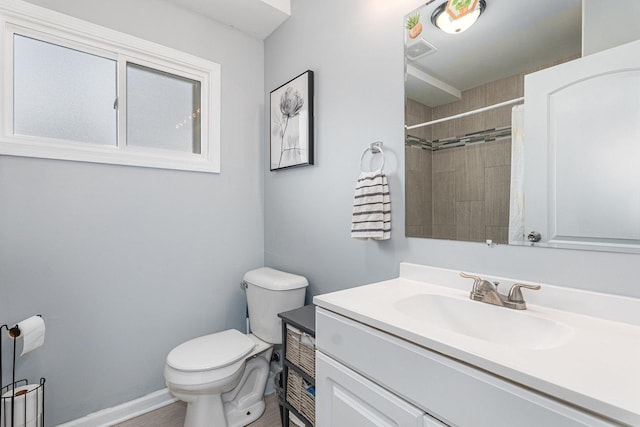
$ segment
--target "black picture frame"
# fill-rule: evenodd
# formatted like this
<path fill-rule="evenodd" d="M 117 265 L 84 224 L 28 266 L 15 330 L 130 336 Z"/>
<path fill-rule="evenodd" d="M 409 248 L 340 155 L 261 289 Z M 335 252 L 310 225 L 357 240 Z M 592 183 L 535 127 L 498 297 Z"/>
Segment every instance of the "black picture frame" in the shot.
<path fill-rule="evenodd" d="M 270 92 L 270 170 L 273 171 L 314 164 L 314 78 L 314 71 L 308 70 Z"/>

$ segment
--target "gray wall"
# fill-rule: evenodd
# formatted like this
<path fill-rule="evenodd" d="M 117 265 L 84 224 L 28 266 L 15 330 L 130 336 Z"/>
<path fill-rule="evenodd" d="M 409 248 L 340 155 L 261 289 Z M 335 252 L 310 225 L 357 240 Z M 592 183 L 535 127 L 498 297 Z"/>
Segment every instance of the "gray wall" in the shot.
<path fill-rule="evenodd" d="M 640 3 L 636 0 L 618 0 L 613 8 L 611 3 L 598 0 L 583 0 L 583 57 L 606 49 L 636 40 L 640 37 L 640 27 L 637 22 L 640 11 Z"/>
<path fill-rule="evenodd" d="M 164 388 L 163 368 L 166 355 L 177 344 L 191 338 L 229 328 L 244 328 L 245 299 L 238 285 L 247 270 L 263 265 L 263 99 L 263 42 L 244 35 L 235 30 L 154 0 L 33 0 L 38 4 L 214 61 L 222 64 L 222 175 L 2 156 L 0 158 L 0 323 L 13 323 L 40 312 L 48 325 L 45 346 L 19 359 L 18 374 L 36 381 L 41 375 L 47 377 L 47 425 L 56 425 Z"/>
<path fill-rule="evenodd" d="M 316 110 L 316 165 L 282 172 L 265 171 L 265 265 L 307 275 L 311 283 L 310 294 L 319 294 L 398 276 L 398 263 L 403 261 L 500 275 L 638 297 L 640 289 L 634 269 L 640 260 L 636 255 L 506 246 L 489 247 L 484 244 L 404 237 L 403 58 L 403 15 L 424 2 L 414 0 L 387 1 L 381 0 L 321 1 L 294 0 L 291 17 L 265 41 L 265 89 L 267 93 L 306 69 L 315 70 Z M 392 199 L 392 240 L 384 242 L 358 241 L 350 239 L 351 205 L 362 151 L 374 140 L 383 140 Z"/>

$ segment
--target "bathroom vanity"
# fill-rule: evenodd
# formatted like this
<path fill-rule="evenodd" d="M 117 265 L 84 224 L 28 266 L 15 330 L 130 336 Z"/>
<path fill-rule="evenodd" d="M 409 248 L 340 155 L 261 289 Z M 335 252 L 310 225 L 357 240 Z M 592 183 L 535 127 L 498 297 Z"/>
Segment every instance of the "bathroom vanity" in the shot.
<path fill-rule="evenodd" d="M 640 309 L 640 300 L 542 284 L 539 291 L 523 291 L 529 309 L 514 310 L 468 299 L 472 284 L 456 271 L 402 263 L 399 278 L 315 297 L 317 351 L 316 384 L 316 426 L 417 426 L 504 427 L 635 426 L 640 425 Z M 477 274 L 505 288 L 518 281 Z"/>

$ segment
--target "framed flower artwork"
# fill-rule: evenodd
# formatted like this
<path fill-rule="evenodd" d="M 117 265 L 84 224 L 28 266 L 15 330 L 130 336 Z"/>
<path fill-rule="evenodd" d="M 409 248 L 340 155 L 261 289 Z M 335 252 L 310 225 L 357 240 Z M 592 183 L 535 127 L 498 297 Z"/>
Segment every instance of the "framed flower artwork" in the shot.
<path fill-rule="evenodd" d="M 270 94 L 270 170 L 272 171 L 299 166 L 314 165 L 313 126 L 313 71 L 308 70 L 274 90 Z"/>

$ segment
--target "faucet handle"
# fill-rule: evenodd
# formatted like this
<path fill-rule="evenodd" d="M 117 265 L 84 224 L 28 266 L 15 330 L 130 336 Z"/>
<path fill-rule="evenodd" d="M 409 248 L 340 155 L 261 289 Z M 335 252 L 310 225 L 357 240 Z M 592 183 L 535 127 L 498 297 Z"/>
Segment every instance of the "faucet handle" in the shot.
<path fill-rule="evenodd" d="M 478 276 L 471 275 L 463 272 L 460 272 L 460 276 L 464 278 L 468 278 L 473 279 L 476 281 L 480 281 L 482 279 Z"/>
<path fill-rule="evenodd" d="M 471 294 L 472 300 L 475 296 L 480 297 L 484 297 L 488 293 L 497 293 L 497 288 L 498 282 L 491 283 L 491 282 L 480 277 L 471 275 L 461 272 L 460 275 L 465 278 L 469 278 L 474 279 L 473 288 L 472 286 Z"/>
<path fill-rule="evenodd" d="M 524 303 L 524 299 L 522 294 L 521 289 L 522 288 L 533 290 L 537 290 L 541 289 L 541 285 L 531 285 L 519 283 L 515 283 L 511 288 L 508 295 L 508 301 L 516 303 Z"/>
<path fill-rule="evenodd" d="M 475 291 L 482 280 L 481 277 L 472 275 L 462 272 L 460 272 L 460 276 L 464 278 L 474 279 L 473 287 L 473 291 Z"/>

